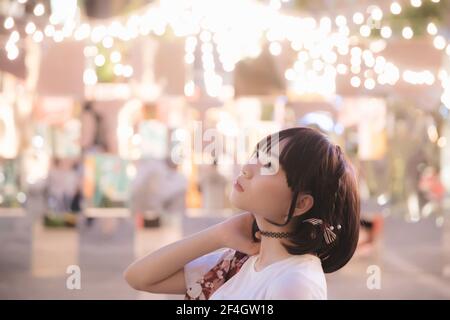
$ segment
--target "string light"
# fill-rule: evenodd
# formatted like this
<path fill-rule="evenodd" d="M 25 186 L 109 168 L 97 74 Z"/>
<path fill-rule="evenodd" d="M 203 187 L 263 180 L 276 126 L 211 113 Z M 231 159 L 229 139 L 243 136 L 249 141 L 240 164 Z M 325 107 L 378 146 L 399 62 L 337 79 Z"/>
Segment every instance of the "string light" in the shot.
<path fill-rule="evenodd" d="M 186 53 L 185 55 L 185 59 L 184 59 L 187 64 L 193 64 L 195 60 L 195 57 L 193 53 Z"/>
<path fill-rule="evenodd" d="M 116 76 L 121 76 L 123 73 L 123 69 L 124 69 L 122 64 L 119 63 L 114 66 L 113 71 Z"/>
<path fill-rule="evenodd" d="M 361 67 L 358 65 L 352 65 L 351 68 L 350 67 L 352 73 L 355 74 L 359 74 L 361 71 Z"/>
<path fill-rule="evenodd" d="M 94 27 L 91 33 L 91 41 L 94 43 L 98 43 L 102 41 L 106 35 L 107 33 L 107 29 L 105 26 L 101 25 L 99 26 Z"/>
<path fill-rule="evenodd" d="M 340 27 L 345 26 L 347 23 L 347 19 L 342 15 L 338 15 L 335 20 L 336 25 Z"/>
<path fill-rule="evenodd" d="M 428 23 L 427 28 L 427 32 L 431 35 L 436 35 L 438 31 L 436 26 L 433 22 L 429 22 L 431 23 Z"/>
<path fill-rule="evenodd" d="M 186 83 L 184 87 L 184 92 L 185 96 L 192 97 L 194 95 L 195 91 L 195 85 L 193 81 L 190 81 Z"/>
<path fill-rule="evenodd" d="M 41 3 L 37 3 L 39 4 L 35 4 L 37 5 L 35 6 L 33 11 L 34 15 L 38 16 L 42 16 L 45 12 L 45 8 L 43 4 Z"/>
<path fill-rule="evenodd" d="M 281 4 L 280 0 L 271 0 L 270 3 L 270 7 L 275 10 L 279 10 L 281 8 Z"/>
<path fill-rule="evenodd" d="M 397 2 L 393 2 L 390 7 L 390 10 L 392 14 L 397 15 L 401 13 L 402 9 L 401 5 Z"/>
<path fill-rule="evenodd" d="M 381 36 L 386 39 L 390 38 L 392 34 L 392 29 L 388 26 L 383 26 L 380 31 Z"/>
<path fill-rule="evenodd" d="M 7 58 L 10 60 L 15 60 L 19 55 L 19 50 L 16 45 L 11 45 L 7 50 Z"/>
<path fill-rule="evenodd" d="M 331 19 L 328 17 L 323 17 L 320 19 L 319 30 L 326 34 L 330 32 L 331 30 L 331 24 L 332 26 Z"/>
<path fill-rule="evenodd" d="M 403 80 L 408 83 L 415 85 L 421 85 L 425 84 L 427 85 L 431 85 L 434 83 L 435 79 L 434 75 L 429 71 L 428 70 L 424 71 L 418 71 L 418 72 L 410 70 L 405 70 L 402 75 Z"/>
<path fill-rule="evenodd" d="M 353 76 L 351 79 L 351 86 L 355 87 L 355 88 L 360 86 L 361 84 L 361 79 L 357 76 Z"/>
<path fill-rule="evenodd" d="M 313 61 L 313 66 L 312 64 L 313 70 L 317 71 L 317 72 L 322 70 L 324 67 L 324 65 L 322 61 L 318 59 L 317 59 Z"/>
<path fill-rule="evenodd" d="M 106 37 L 102 40 L 102 45 L 106 48 L 108 49 L 112 47 L 114 43 L 114 41 L 112 37 L 108 36 Z"/>
<path fill-rule="evenodd" d="M 36 25 L 32 22 L 28 22 L 25 28 L 25 32 L 29 35 L 35 32 L 36 28 Z"/>
<path fill-rule="evenodd" d="M 383 16 L 383 12 L 382 11 L 379 7 L 375 6 L 371 11 L 371 16 L 375 21 L 379 21 L 381 20 Z"/>
<path fill-rule="evenodd" d="M 19 41 L 20 39 L 20 35 L 18 31 L 16 30 L 14 30 L 10 35 L 8 42 L 11 43 L 15 43 Z"/>
<path fill-rule="evenodd" d="M 355 14 L 354 12 L 353 18 L 353 22 L 358 25 L 362 24 L 364 21 L 364 15 L 361 13 L 360 12 L 356 12 Z"/>
<path fill-rule="evenodd" d="M 285 77 L 288 81 L 292 81 L 294 80 L 296 75 L 294 70 L 290 68 L 291 69 L 286 70 L 285 73 Z"/>
<path fill-rule="evenodd" d="M 370 27 L 366 25 L 362 25 L 360 28 L 360 32 L 361 36 L 365 37 L 369 37 L 371 33 L 371 31 Z"/>
<path fill-rule="evenodd" d="M 32 36 L 34 42 L 38 43 L 42 42 L 43 38 L 44 38 L 44 34 L 39 30 L 37 31 L 33 34 L 33 38 Z"/>
<path fill-rule="evenodd" d="M 417 8 L 421 6 L 422 5 L 422 1 L 420 0 L 411 0 L 410 2 L 412 6 Z"/>
<path fill-rule="evenodd" d="M 337 54 L 344 56 L 350 52 L 349 47 L 358 43 L 350 35 L 350 29 L 347 25 L 347 19 L 360 27 L 359 31 L 362 37 L 370 37 L 372 31 L 370 21 L 381 21 L 385 13 L 377 6 L 370 6 L 367 11 L 370 16 L 365 24 L 365 16 L 361 11 L 349 16 L 339 15 L 333 17 L 338 32 L 332 31 L 332 18 L 322 17 L 319 23 L 313 18 L 300 18 L 286 16 L 275 10 L 269 11 L 272 21 L 266 25 L 252 25 L 243 31 L 242 27 L 249 23 L 248 19 L 238 19 L 227 25 L 226 12 L 236 12 L 237 7 L 232 6 L 233 10 L 227 9 L 225 5 L 213 8 L 218 12 L 210 14 L 211 8 L 204 8 L 196 4 L 197 8 L 198 17 L 187 24 L 173 21 L 182 21 L 178 12 L 169 12 L 167 6 L 163 3 L 151 7 L 143 14 L 135 14 L 123 21 L 114 20 L 105 25 L 97 24 L 92 28 L 89 23 L 80 23 L 73 18 L 65 23 L 59 31 L 52 25 L 57 22 L 53 13 L 49 18 L 49 24 L 41 31 L 36 29 L 36 25 L 31 21 L 26 24 L 25 31 L 36 42 L 42 42 L 44 34 L 58 43 L 72 36 L 76 40 L 90 39 L 94 44 L 100 43 L 107 49 L 112 48 L 117 39 L 127 41 L 141 35 L 147 35 L 151 32 L 157 35 L 163 35 L 167 26 L 172 27 L 176 36 L 186 36 L 185 60 L 188 65 L 194 63 L 197 38 L 201 40 L 202 60 L 204 69 L 208 71 L 207 76 L 216 83 L 211 92 L 217 91 L 220 76 L 216 74 L 213 52 L 217 48 L 218 57 L 224 71 L 229 72 L 233 71 L 237 62 L 246 57 L 256 58 L 261 52 L 260 40 L 265 34 L 269 41 L 269 50 L 272 55 L 279 56 L 283 49 L 281 42 L 288 39 L 293 50 L 298 51 L 298 60 L 291 69 L 286 70 L 285 77 L 292 79 L 295 72 L 309 72 L 310 79 L 319 76 L 313 72 L 326 71 L 329 75 L 344 74 L 350 70 L 360 73 L 362 59 L 366 67 L 373 68 L 378 76 L 377 81 L 389 84 L 394 83 L 399 76 L 398 68 L 385 62 L 379 64 L 374 56 L 367 54 L 352 55 L 351 68 L 343 63 L 337 64 Z M 440 50 L 450 51 L 445 38 L 438 34 L 438 27 L 431 21 L 427 26 L 427 32 L 433 36 L 433 45 Z M 114 65 L 114 73 L 125 77 L 131 73 L 132 67 L 120 64 L 121 58 L 120 53 L 110 54 L 111 61 Z M 370 51 L 380 53 L 386 46 L 386 41 L 379 40 L 369 42 Z M 386 24 L 380 30 L 381 37 L 385 39 L 392 37 L 392 28 Z M 398 1 L 390 3 L 390 13 L 401 14 L 402 8 Z M 33 12 L 37 17 L 45 13 L 45 6 L 41 3 L 36 3 Z M 402 36 L 406 39 L 411 39 L 414 35 L 413 29 L 407 25 L 402 31 Z M 12 29 L 15 23 L 13 17 L 7 17 L 4 22 L 5 29 Z M 92 57 L 96 66 L 104 65 L 96 52 Z M 412 7 L 420 7 L 424 2 L 420 0 L 409 0 Z M 10 57 L 14 57 L 17 52 L 10 43 L 9 47 Z M 272 5 L 276 7 L 281 6 L 281 0 L 272 0 Z M 306 36 L 300 40 L 296 36 L 300 29 Z M 258 8 L 251 7 L 256 18 L 251 20 L 257 21 Z M 184 18 L 190 18 L 189 13 L 183 12 Z M 370 77 L 369 85 L 376 81 Z M 304 62 L 311 60 L 305 66 Z"/>
<path fill-rule="evenodd" d="M 55 14 L 51 14 L 49 18 L 49 20 L 50 24 L 55 25 L 57 25 L 59 23 L 59 19 L 58 18 Z"/>
<path fill-rule="evenodd" d="M 375 83 L 374 79 L 369 78 L 364 81 L 364 87 L 368 90 L 372 90 L 374 89 L 376 84 Z"/>
<path fill-rule="evenodd" d="M 402 36 L 406 39 L 410 39 L 412 38 L 414 34 L 412 29 L 410 28 L 412 27 L 404 27 L 402 30 Z"/>
<path fill-rule="evenodd" d="M 64 40 L 64 34 L 62 30 L 57 30 L 54 32 L 53 39 L 56 43 L 61 42 Z"/>
<path fill-rule="evenodd" d="M 380 40 L 372 41 L 369 45 L 369 49 L 374 53 L 378 53 L 382 51 L 386 48 L 386 41 L 382 40 L 384 39 L 378 39 Z"/>
<path fill-rule="evenodd" d="M 211 33 L 208 31 L 205 30 L 201 32 L 200 36 L 200 40 L 203 42 L 207 42 L 211 41 Z"/>
<path fill-rule="evenodd" d="M 347 74 L 348 69 L 346 65 L 341 63 L 342 64 L 338 64 L 336 68 L 338 74 L 344 75 Z"/>
<path fill-rule="evenodd" d="M 436 49 L 440 50 L 444 49 L 446 45 L 446 41 L 444 37 L 440 35 L 439 35 L 435 37 L 433 41 L 433 45 L 434 45 Z"/>
<path fill-rule="evenodd" d="M 55 29 L 53 25 L 47 25 L 44 30 L 45 35 L 48 37 L 53 37 L 54 33 L 55 33 Z"/>
<path fill-rule="evenodd" d="M 83 78 L 83 82 L 87 85 L 95 85 L 97 82 L 97 76 L 95 70 L 89 68 L 84 71 Z"/>
<path fill-rule="evenodd" d="M 106 60 L 104 56 L 105 55 L 100 54 L 95 57 L 94 62 L 97 67 L 101 67 L 105 64 Z"/>
<path fill-rule="evenodd" d="M 362 53 L 362 49 L 359 47 L 353 47 L 350 52 L 351 52 L 351 55 L 354 56 L 360 56 Z"/>
<path fill-rule="evenodd" d="M 133 68 L 129 65 L 125 65 L 123 68 L 122 73 L 124 77 L 128 78 L 132 76 L 133 72 Z"/>
<path fill-rule="evenodd" d="M 280 44 L 281 43 L 276 42 L 272 42 L 269 47 L 269 50 L 272 55 L 277 56 L 281 54 L 282 48 Z"/>
<path fill-rule="evenodd" d="M 82 23 L 76 30 L 74 36 L 75 40 L 79 41 L 88 38 L 90 34 L 90 25 L 86 23 Z"/>
<path fill-rule="evenodd" d="M 97 47 L 93 46 L 86 46 L 83 51 L 85 57 L 92 57 L 97 55 L 98 51 Z"/>
<path fill-rule="evenodd" d="M 11 17 L 7 17 L 4 22 L 4 28 L 8 30 L 14 27 L 15 23 L 13 18 Z"/>
<path fill-rule="evenodd" d="M 115 50 L 116 51 L 111 52 L 111 55 L 109 57 L 112 63 L 118 63 L 122 58 L 122 54 L 121 56 L 120 52 Z"/>

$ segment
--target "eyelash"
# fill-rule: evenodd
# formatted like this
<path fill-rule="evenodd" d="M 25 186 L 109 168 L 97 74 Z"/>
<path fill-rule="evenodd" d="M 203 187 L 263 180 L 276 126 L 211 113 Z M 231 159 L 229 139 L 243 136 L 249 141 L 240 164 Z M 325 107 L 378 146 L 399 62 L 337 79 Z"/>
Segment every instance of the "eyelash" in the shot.
<path fill-rule="evenodd" d="M 271 166 L 271 162 L 266 163 L 268 164 L 263 165 L 264 168 L 270 168 Z"/>

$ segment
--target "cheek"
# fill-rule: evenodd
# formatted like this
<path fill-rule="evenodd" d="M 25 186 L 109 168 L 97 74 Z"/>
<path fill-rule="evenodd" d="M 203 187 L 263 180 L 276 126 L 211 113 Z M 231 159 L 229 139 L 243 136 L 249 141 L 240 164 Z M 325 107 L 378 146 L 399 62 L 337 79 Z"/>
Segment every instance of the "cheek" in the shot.
<path fill-rule="evenodd" d="M 266 212 L 272 215 L 278 215 L 286 213 L 289 207 L 291 200 L 291 191 L 284 179 L 259 176 L 253 182 L 252 180 L 251 196 L 254 200 L 254 204 L 257 208 L 259 212 Z"/>

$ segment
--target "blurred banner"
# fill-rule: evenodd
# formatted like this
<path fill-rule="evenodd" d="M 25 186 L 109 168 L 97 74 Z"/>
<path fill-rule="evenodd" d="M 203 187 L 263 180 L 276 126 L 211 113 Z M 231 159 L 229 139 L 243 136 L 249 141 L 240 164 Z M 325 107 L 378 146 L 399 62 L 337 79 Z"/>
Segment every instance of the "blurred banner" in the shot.
<path fill-rule="evenodd" d="M 89 154 L 85 156 L 84 165 L 84 174 L 83 191 L 87 201 L 87 205 L 91 207 L 123 207 L 129 199 L 129 189 L 130 182 L 128 166 L 129 161 L 122 159 L 117 156 L 109 154 Z"/>

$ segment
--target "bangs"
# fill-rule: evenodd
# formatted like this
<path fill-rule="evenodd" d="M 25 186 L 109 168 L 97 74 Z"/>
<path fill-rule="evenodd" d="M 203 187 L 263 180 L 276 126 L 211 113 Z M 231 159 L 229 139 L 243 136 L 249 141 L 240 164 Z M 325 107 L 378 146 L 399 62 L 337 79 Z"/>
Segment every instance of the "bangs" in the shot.
<path fill-rule="evenodd" d="M 269 154 L 274 157 L 276 157 L 281 165 L 283 166 L 283 164 L 289 156 L 289 150 L 292 150 L 293 143 L 292 141 L 296 139 L 288 139 L 292 137 L 293 133 L 288 130 L 286 130 L 269 135 L 259 141 L 251 155 L 251 157 L 256 157 L 256 159 L 259 159 L 261 152 L 267 155 Z M 287 140 L 286 144 L 285 144 L 280 153 L 280 142 Z M 277 149 L 277 152 L 272 153 L 272 149 Z"/>
<path fill-rule="evenodd" d="M 251 156 L 253 158 L 255 156 L 258 162 L 263 152 L 265 159 L 269 158 L 273 161 L 277 161 L 283 170 L 287 173 L 288 185 L 293 188 L 292 178 L 298 176 L 299 164 L 304 153 L 305 155 L 305 138 L 307 141 L 307 137 L 303 137 L 303 131 L 298 128 L 291 128 L 267 136 L 258 142 Z M 282 147 L 279 145 L 284 142 Z"/>

